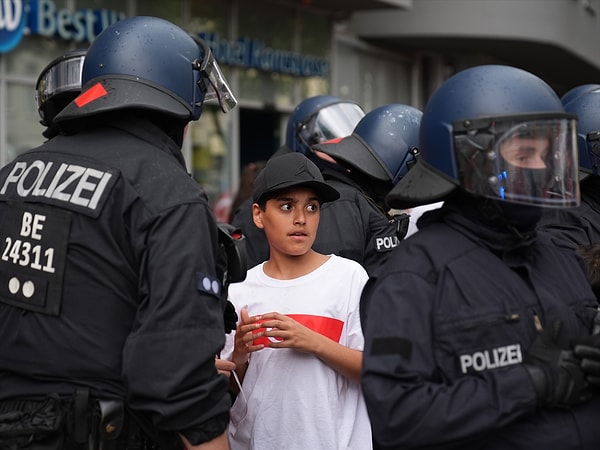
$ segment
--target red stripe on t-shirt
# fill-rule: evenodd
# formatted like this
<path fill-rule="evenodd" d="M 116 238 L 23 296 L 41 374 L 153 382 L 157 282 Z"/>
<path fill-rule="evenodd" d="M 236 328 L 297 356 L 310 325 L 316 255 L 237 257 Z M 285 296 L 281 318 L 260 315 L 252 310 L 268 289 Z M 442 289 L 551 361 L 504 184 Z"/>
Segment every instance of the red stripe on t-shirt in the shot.
<path fill-rule="evenodd" d="M 300 314 L 287 314 L 287 316 L 295 320 L 306 327 L 323 335 L 339 343 L 344 324 L 341 320 L 328 317 L 314 315 Z M 264 344 L 267 348 L 270 341 L 275 342 L 279 341 L 280 339 L 271 337 L 261 336 L 253 341 L 253 345 Z M 265 330 L 265 328 L 259 328 L 254 332 L 261 332 Z"/>
<path fill-rule="evenodd" d="M 308 328 L 321 334 L 331 339 L 336 342 L 339 342 L 344 324 L 341 320 L 328 317 L 302 314 L 288 314 L 287 316 L 295 320 Z"/>
<path fill-rule="evenodd" d="M 92 102 L 105 95 L 107 95 L 107 91 L 101 83 L 97 83 L 91 87 L 86 91 L 79 95 L 75 100 L 76 105 L 80 108 L 86 105 L 91 102 Z"/>

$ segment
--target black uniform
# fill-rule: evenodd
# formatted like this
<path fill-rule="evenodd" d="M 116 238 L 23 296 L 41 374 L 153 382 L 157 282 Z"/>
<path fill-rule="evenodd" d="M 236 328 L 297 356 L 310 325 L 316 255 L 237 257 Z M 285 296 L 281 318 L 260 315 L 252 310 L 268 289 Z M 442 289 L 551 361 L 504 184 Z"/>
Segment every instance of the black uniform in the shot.
<path fill-rule="evenodd" d="M 19 157 L 0 171 L 0 237 L 2 244 L 0 266 L 0 399 L 43 396 L 52 393 L 70 397 L 76 387 L 89 387 L 92 398 L 127 399 L 130 409 L 144 414 L 156 430 L 185 432 L 186 436 L 209 434 L 216 436 L 226 428 L 230 403 L 227 380 L 216 372 L 214 358 L 224 345 L 223 308 L 219 299 L 220 283 L 216 277 L 217 227 L 204 192 L 186 172 L 180 149 L 167 135 L 149 121 L 113 116 L 116 120 L 102 127 L 70 136 L 59 136 Z"/>
<path fill-rule="evenodd" d="M 370 275 L 378 267 L 386 262 L 392 249 L 396 247 L 404 234 L 398 237 L 398 226 L 395 220 L 391 218 L 355 183 L 346 175 L 339 171 L 327 168 L 322 170 L 325 181 L 340 192 L 340 197 L 337 201 L 324 204 L 321 213 L 317 237 L 313 246 L 314 250 L 324 254 L 332 253 L 359 262 Z"/>
<path fill-rule="evenodd" d="M 539 406 L 532 380 L 521 362 L 542 328 L 555 318 L 563 321 L 558 343 L 563 350 L 570 348 L 570 339 L 590 332 L 597 304 L 580 262 L 571 250 L 554 245 L 546 233 L 518 242 L 511 233 L 480 224 L 486 219 L 446 202 L 442 209 L 426 213 L 420 220 L 418 233 L 401 242 L 386 264 L 377 271 L 365 288 L 361 302 L 361 316 L 365 337 L 362 385 L 375 439 L 381 448 L 392 449 L 567 449 L 600 449 L 600 398 L 569 408 L 544 409 Z"/>
<path fill-rule="evenodd" d="M 251 268 L 260 263 L 266 261 L 269 257 L 269 245 L 263 230 L 254 225 L 252 209 L 253 202 L 251 197 L 240 204 L 238 209 L 234 213 L 231 224 L 242 231 L 245 237 L 247 253 L 247 268 Z"/>
<path fill-rule="evenodd" d="M 541 229 L 564 241 L 569 244 L 574 248 L 581 246 L 588 246 L 600 244 L 600 177 L 592 175 L 580 182 L 581 198 L 581 202 L 580 206 L 576 208 L 555 210 L 551 209 L 546 211 L 538 226 Z"/>

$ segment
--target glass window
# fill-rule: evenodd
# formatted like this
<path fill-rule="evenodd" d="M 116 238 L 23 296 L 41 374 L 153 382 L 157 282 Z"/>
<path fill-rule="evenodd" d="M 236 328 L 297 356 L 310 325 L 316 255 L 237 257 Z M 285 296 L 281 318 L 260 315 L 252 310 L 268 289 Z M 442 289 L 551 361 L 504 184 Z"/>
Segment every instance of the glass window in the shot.
<path fill-rule="evenodd" d="M 190 19 L 188 27 L 188 31 L 192 33 L 209 32 L 214 32 L 219 33 L 222 38 L 229 38 L 229 24 L 231 15 L 233 12 L 230 1 L 216 0 L 218 1 L 212 1 L 192 2 L 190 10 Z"/>
<path fill-rule="evenodd" d="M 40 120 L 35 99 L 35 84 L 40 73 L 52 60 L 75 48 L 73 42 L 37 36 L 25 36 L 16 49 L 4 55 L 6 63 L 6 113 L 5 117 L 6 131 L 6 138 L 8 142 L 8 151 L 5 156 L 7 161 L 11 160 L 19 153 L 42 143 L 46 139 L 41 135 L 45 128 L 40 124 Z"/>
<path fill-rule="evenodd" d="M 75 6 L 75 10 L 82 9 L 103 9 L 113 11 L 123 12 L 123 13 L 127 12 L 127 6 L 128 0 L 74 0 Z M 64 3 L 68 2 L 72 3 L 70 0 L 65 0 Z"/>
<path fill-rule="evenodd" d="M 184 25 L 183 10 L 183 0 L 171 0 L 167 1 L 161 0 L 138 0 L 136 3 L 136 15 L 141 15 L 159 17 L 167 20 L 181 27 Z"/>
<path fill-rule="evenodd" d="M 6 136 L 8 144 L 8 151 L 6 155 L 7 162 L 11 160 L 20 153 L 30 149 L 39 145 L 46 140 L 42 134 L 45 128 L 39 122 L 40 120 L 34 100 L 34 90 L 33 85 L 27 83 L 7 82 L 6 113 L 5 119 L 6 127 Z"/>
<path fill-rule="evenodd" d="M 338 47 L 338 66 L 336 72 L 336 78 L 339 96 L 358 102 L 366 112 L 387 103 L 401 103 L 410 104 L 410 76 L 411 68 L 410 63 L 387 57 L 383 57 L 379 54 L 360 50 L 339 42 Z"/>
<path fill-rule="evenodd" d="M 190 140 L 192 153 L 192 174 L 195 180 L 204 187 L 209 197 L 211 204 L 215 202 L 221 192 L 229 192 L 231 184 L 229 170 L 230 157 L 229 126 L 230 114 L 223 114 L 219 107 L 205 104 L 200 119 L 190 123 L 187 133 L 186 138 Z"/>
<path fill-rule="evenodd" d="M 256 39 L 264 40 L 266 45 L 273 48 L 288 50 L 294 50 L 293 44 L 295 24 L 294 18 L 295 14 L 293 9 L 269 3 L 261 3 L 245 1 L 239 1 L 239 29 L 238 33 L 240 37 L 249 37 Z"/>

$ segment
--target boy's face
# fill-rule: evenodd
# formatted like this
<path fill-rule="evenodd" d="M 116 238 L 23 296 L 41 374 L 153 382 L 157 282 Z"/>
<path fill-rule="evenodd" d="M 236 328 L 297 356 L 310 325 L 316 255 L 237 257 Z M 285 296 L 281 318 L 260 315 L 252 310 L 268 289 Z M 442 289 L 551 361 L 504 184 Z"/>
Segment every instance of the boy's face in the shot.
<path fill-rule="evenodd" d="M 316 238 L 320 215 L 320 205 L 318 197 L 312 189 L 303 187 L 295 187 L 278 193 L 274 198 L 268 200 L 264 211 L 255 203 L 253 207 L 253 214 L 255 225 L 264 230 L 272 252 L 293 256 L 298 256 L 307 253 L 311 248 Z"/>

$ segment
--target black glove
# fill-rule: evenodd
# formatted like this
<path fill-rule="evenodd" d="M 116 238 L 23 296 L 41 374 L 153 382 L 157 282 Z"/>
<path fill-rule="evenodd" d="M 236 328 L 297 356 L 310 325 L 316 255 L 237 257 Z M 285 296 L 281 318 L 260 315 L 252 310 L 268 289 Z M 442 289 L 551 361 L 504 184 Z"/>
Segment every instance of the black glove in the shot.
<path fill-rule="evenodd" d="M 238 318 L 234 305 L 228 300 L 226 300 L 224 314 L 224 321 L 225 331 L 228 335 L 232 331 L 236 329 Z"/>
<path fill-rule="evenodd" d="M 585 376 L 586 381 L 590 384 L 591 387 L 600 388 L 600 335 L 596 334 L 597 335 L 584 336 L 577 338 L 572 341 L 574 355 L 580 359 L 580 366 Z"/>
<path fill-rule="evenodd" d="M 548 324 L 540 336 L 535 340 L 524 359 L 524 365 L 532 379 L 537 395 L 539 404 L 544 407 L 567 407 L 587 401 L 591 398 L 591 394 L 587 389 L 584 374 L 578 360 L 574 357 L 573 352 L 560 349 L 557 345 L 557 338 L 562 324 L 560 320 L 554 320 Z"/>

